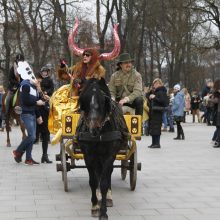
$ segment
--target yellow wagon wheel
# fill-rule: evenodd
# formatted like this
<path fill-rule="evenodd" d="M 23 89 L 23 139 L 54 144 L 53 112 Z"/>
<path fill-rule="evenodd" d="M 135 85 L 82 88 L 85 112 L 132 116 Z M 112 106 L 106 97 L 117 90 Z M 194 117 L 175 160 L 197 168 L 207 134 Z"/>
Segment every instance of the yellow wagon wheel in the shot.
<path fill-rule="evenodd" d="M 128 171 L 127 167 L 128 165 L 128 161 L 126 160 L 122 160 L 121 163 L 121 176 L 122 180 L 125 180 L 127 175 L 127 169 Z"/>
<path fill-rule="evenodd" d="M 62 173 L 62 178 L 64 185 L 64 191 L 67 192 L 68 192 L 68 186 L 67 171 L 67 162 L 66 157 L 67 157 L 65 149 L 65 145 L 62 139 L 61 144 L 61 157 Z"/>
<path fill-rule="evenodd" d="M 129 166 L 130 174 L 130 188 L 133 192 L 134 191 L 136 187 L 137 175 L 138 164 L 137 163 L 137 148 L 132 155 L 131 154 Z M 136 142 L 133 143 L 136 145 Z"/>

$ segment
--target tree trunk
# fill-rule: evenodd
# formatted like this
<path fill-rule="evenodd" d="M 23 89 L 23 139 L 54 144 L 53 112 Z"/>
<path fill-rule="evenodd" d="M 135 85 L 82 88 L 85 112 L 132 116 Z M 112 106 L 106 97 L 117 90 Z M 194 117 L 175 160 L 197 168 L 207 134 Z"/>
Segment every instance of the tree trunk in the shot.
<path fill-rule="evenodd" d="M 8 15 L 7 4 L 7 0 L 2 0 L 3 2 L 3 8 L 4 12 L 5 20 L 3 27 L 3 39 L 5 50 L 5 65 L 4 69 L 1 65 L 1 70 L 3 70 L 4 77 L 3 80 L 3 84 L 5 88 L 7 87 L 8 83 L 8 78 L 10 67 L 10 57 L 11 49 L 9 43 L 9 38 L 10 40 L 9 33 L 9 26 Z"/>

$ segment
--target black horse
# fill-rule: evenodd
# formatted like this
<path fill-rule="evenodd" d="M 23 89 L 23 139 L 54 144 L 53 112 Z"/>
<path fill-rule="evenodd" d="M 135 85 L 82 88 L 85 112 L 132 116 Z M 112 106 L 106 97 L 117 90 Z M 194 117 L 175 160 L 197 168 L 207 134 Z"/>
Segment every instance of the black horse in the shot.
<path fill-rule="evenodd" d="M 100 220 L 108 219 L 106 201 L 106 197 L 108 189 L 111 189 L 111 177 L 113 170 L 113 164 L 119 150 L 123 148 L 127 148 L 129 133 L 123 115 L 121 108 L 115 102 L 111 100 L 111 96 L 104 79 L 99 80 L 95 79 L 91 79 L 86 82 L 85 86 L 80 95 L 79 100 L 81 115 L 77 129 L 77 137 L 79 145 L 84 155 L 85 162 L 89 175 L 89 182 L 92 193 L 91 201 L 92 203 L 92 217 L 99 216 Z M 96 192 L 97 188 L 100 188 L 102 198 L 101 201 L 100 208 Z"/>

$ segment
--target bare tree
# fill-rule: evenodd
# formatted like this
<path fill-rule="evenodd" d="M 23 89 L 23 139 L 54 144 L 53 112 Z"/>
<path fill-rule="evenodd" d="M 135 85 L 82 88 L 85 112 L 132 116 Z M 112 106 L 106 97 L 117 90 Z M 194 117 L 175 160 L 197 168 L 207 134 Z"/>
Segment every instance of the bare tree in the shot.
<path fill-rule="evenodd" d="M 5 20 L 3 24 L 3 39 L 5 50 L 5 56 L 3 60 L 0 60 L 0 70 L 3 72 L 4 76 L 4 86 L 6 86 L 8 79 L 9 72 L 10 66 L 10 57 L 11 49 L 9 43 L 9 19 L 7 5 L 8 1 L 7 0 L 3 0 L 2 3 L 3 8 L 3 12 Z"/>
<path fill-rule="evenodd" d="M 46 3 L 42 0 L 37 1 L 29 0 L 29 4 L 25 4 L 19 0 L 15 0 L 14 3 L 16 18 L 20 20 L 22 24 L 22 28 L 26 34 L 22 36 L 22 32 L 19 33 L 21 38 L 28 40 L 29 46 L 31 51 L 33 55 L 33 67 L 35 71 L 39 69 L 45 63 L 46 57 L 47 59 L 49 49 L 55 35 L 55 27 L 56 21 L 54 13 Z M 24 38 L 27 37 L 27 39 Z"/>

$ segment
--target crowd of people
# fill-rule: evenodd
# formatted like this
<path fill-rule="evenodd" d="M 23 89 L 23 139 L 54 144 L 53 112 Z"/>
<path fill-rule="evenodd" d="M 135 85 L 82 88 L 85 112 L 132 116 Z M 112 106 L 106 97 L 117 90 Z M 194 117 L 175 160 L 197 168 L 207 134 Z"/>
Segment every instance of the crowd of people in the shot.
<path fill-rule="evenodd" d="M 200 92 L 196 91 L 192 91 L 190 95 L 187 88 L 181 88 L 180 84 L 177 84 L 172 88 L 168 90 L 165 88 L 161 79 L 155 79 L 153 82 L 152 87 L 144 89 L 144 95 L 146 98 L 147 108 L 145 115 L 147 114 L 147 118 L 143 122 L 143 134 L 152 136 L 152 145 L 149 146 L 149 148 L 160 148 L 160 138 L 161 132 L 169 131 L 170 132 L 174 132 L 174 124 L 176 125 L 177 131 L 177 135 L 173 140 L 185 140 L 185 135 L 181 123 L 186 123 L 186 115 L 192 114 L 192 123 L 198 122 L 199 123 L 205 123 L 209 126 L 216 126 L 216 129 L 213 135 L 211 145 L 216 148 L 220 147 L 220 118 L 219 120 L 220 114 L 220 97 L 219 93 L 220 89 L 220 79 L 216 79 L 214 83 L 211 79 L 206 79 L 206 85 Z M 165 102 L 165 97 L 168 96 L 168 101 Z M 156 96 L 156 101 L 152 101 L 152 97 L 155 99 Z M 159 93 L 159 91 L 163 91 L 163 93 Z"/>
<path fill-rule="evenodd" d="M 128 107 L 134 110 L 133 114 L 142 115 L 143 125 L 143 135 L 151 135 L 152 139 L 152 143 L 149 148 L 161 148 L 160 139 L 161 133 L 166 131 L 175 132 L 174 125 L 176 125 L 176 136 L 173 140 L 185 140 L 185 135 L 181 124 L 186 122 L 186 115 L 192 113 L 192 122 L 195 123 L 197 118 L 198 123 L 205 122 L 208 126 L 215 125 L 216 129 L 212 137 L 213 147 L 220 147 L 220 78 L 213 83 L 209 78 L 206 82 L 206 86 L 200 93 L 196 91 L 192 91 L 191 96 L 186 87 L 182 89 L 180 84 L 176 84 L 170 89 L 166 88 L 160 78 L 155 79 L 150 87 L 143 87 L 141 74 L 136 71 L 133 65 L 133 58 L 127 53 L 123 53 L 118 58 L 116 71 L 112 74 L 108 85 L 113 100 L 117 102 L 122 107 Z M 27 135 L 13 152 L 14 158 L 17 163 L 20 163 L 25 152 L 26 152 L 25 165 L 39 165 L 32 157 L 33 144 L 42 141 L 42 154 L 41 163 L 53 163 L 48 157 L 48 144 L 50 141 L 50 134 L 48 128 L 49 104 L 50 97 L 54 91 L 54 83 L 51 77 L 51 65 L 48 64 L 43 66 L 35 78 L 30 79 L 28 74 L 21 75 L 18 70 L 19 62 L 24 62 L 24 55 L 18 54 L 15 59 L 10 71 L 5 106 L 5 113 L 2 112 L 2 98 L 5 92 L 3 86 L 0 86 L 0 127 L 3 131 L 5 120 L 8 115 L 9 104 L 16 90 L 19 89 L 20 93 L 20 104 L 22 111 L 20 116 L 24 124 L 27 131 Z M 65 61 L 61 60 L 59 69 L 57 73 L 60 79 L 69 81 L 73 87 L 74 91 L 74 95 L 79 95 L 87 79 L 92 78 L 100 79 L 105 77 L 105 70 L 99 61 L 99 56 L 97 50 L 88 48 L 83 51 L 81 60 L 72 67 L 68 67 Z M 199 115 L 203 112 L 202 116 Z"/>

